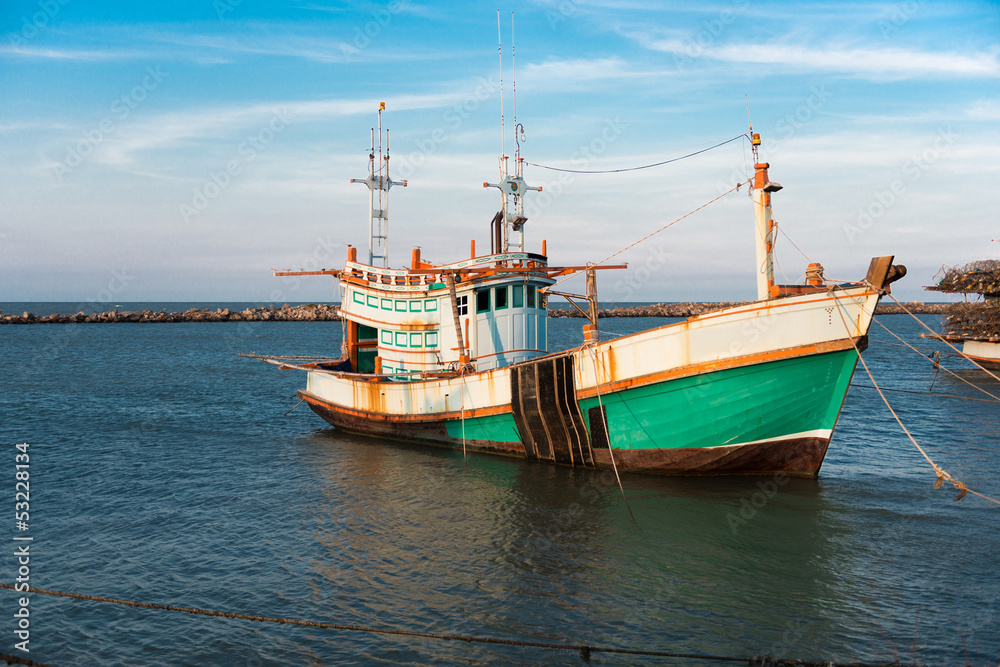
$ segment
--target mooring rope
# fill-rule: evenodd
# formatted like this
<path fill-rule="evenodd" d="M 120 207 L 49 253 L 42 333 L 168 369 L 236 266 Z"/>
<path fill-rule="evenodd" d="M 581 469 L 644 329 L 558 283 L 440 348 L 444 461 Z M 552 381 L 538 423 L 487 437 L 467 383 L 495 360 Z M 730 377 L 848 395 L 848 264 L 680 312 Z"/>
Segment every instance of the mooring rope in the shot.
<path fill-rule="evenodd" d="M 587 266 L 598 266 L 637 245 L 708 206 L 731 193 L 738 190 L 745 184 L 751 183 L 749 178 L 748 180 L 739 182 L 732 188 L 709 201 L 670 222 L 614 253 L 606 257 L 595 264 L 591 264 Z M 586 270 L 586 268 L 582 268 L 567 275 L 546 289 L 549 289 L 565 281 Z"/>
<path fill-rule="evenodd" d="M 874 318 L 874 314 L 872 314 L 875 322 L 887 332 L 899 341 L 905 346 L 916 352 L 922 357 L 936 364 L 937 367 L 970 386 L 997 401 L 1000 401 L 999 397 L 967 379 L 962 377 L 953 371 L 928 358 L 925 353 L 910 344 L 892 331 L 885 325 Z"/>
<path fill-rule="evenodd" d="M 993 403 L 1000 403 L 1000 401 L 989 398 L 970 397 L 951 394 L 944 394 L 911 390 L 882 387 L 883 391 L 890 391 L 900 393 L 904 393 L 936 397 L 940 397 L 961 400 L 966 400 Z M 851 383 L 850 386 L 859 388 L 874 389 L 874 386 Z"/>
<path fill-rule="evenodd" d="M 51 667 L 48 665 L 17 656 L 0 653 L 0 658 L 8 664 L 25 665 L 31 667 Z"/>
<path fill-rule="evenodd" d="M 658 657 L 721 662 L 739 662 L 751 665 L 761 665 L 813 667 L 907 667 L 898 662 L 875 665 L 860 663 L 837 663 L 822 660 L 814 661 L 776 658 L 769 655 L 743 657 L 647 650 L 577 644 L 565 644 L 414 631 L 397 629 L 251 615 L 153 603 L 133 601 L 37 588 L 32 588 L 31 593 L 49 595 L 74 599 L 177 612 L 214 617 L 339 630 L 466 642 L 579 652 L 583 660 L 589 660 L 591 653 L 601 653 Z M 19 658 L 0 654 L 3 659 L 19 664 L 46 666 Z M 0 582 L 0 588 L 14 590 L 15 586 Z"/>
<path fill-rule="evenodd" d="M 888 294 L 889 297 L 908 314 L 930 332 L 934 335 L 936 339 L 944 343 L 964 358 L 995 379 L 1000 381 L 1000 377 L 985 368 L 973 359 L 963 353 L 957 348 L 923 322 L 892 295 Z"/>
<path fill-rule="evenodd" d="M 968 492 L 999 505 L 1000 501 L 968 488 L 964 483 L 956 479 L 949 473 L 935 463 L 918 443 L 900 419 L 876 381 L 863 357 L 844 315 L 844 307 L 839 299 L 834 299 L 838 306 L 837 311 L 855 350 L 857 355 L 870 379 L 874 387 L 878 392 L 884 403 L 907 437 L 937 473 L 937 478 L 934 484 L 936 489 L 940 489 L 946 479 L 959 491 L 954 500 L 961 500 Z M 834 286 L 831 292 L 835 291 L 838 287 Z"/>
<path fill-rule="evenodd" d="M 610 435 L 601 395 L 596 350 L 595 346 L 592 344 L 589 346 L 593 356 L 595 375 L 595 387 L 597 394 L 602 421 L 605 431 L 609 454 L 618 484 L 627 509 L 634 525 L 638 526 L 637 522 L 631 509 L 618 472 L 611 443 Z"/>

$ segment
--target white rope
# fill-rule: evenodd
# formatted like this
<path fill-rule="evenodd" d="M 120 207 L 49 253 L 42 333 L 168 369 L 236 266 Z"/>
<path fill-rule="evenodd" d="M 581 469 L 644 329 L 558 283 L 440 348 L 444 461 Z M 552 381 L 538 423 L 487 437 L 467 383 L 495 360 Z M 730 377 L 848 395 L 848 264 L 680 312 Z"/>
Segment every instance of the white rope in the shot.
<path fill-rule="evenodd" d="M 638 524 L 631 509 L 620 478 L 615 461 L 610 435 L 601 395 L 596 350 L 595 346 L 591 345 L 589 347 L 593 357 L 595 376 L 595 387 L 597 394 L 602 423 L 605 431 L 609 454 L 617 481 L 624 501 L 629 514 L 634 524 Z"/>

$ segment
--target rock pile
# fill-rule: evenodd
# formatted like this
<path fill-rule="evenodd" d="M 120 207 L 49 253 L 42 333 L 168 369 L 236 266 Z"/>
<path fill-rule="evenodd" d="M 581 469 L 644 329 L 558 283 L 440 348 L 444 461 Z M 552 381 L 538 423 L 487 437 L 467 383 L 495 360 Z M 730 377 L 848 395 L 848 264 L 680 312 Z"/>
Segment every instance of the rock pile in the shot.
<path fill-rule="evenodd" d="M 144 310 L 140 311 L 113 311 L 91 314 L 87 314 L 82 311 L 73 315 L 56 314 L 40 317 L 26 311 L 21 315 L 0 315 L 0 324 L 61 324 L 84 323 L 167 323 L 190 322 L 265 321 L 330 321 L 339 320 L 339 307 L 335 305 L 313 304 L 294 306 L 284 305 L 280 308 L 273 306 L 253 308 L 237 311 L 221 309 L 212 310 L 193 308 L 183 312 L 168 313 L 161 311 Z"/>
<path fill-rule="evenodd" d="M 689 317 L 736 306 L 744 305 L 751 302 L 719 302 L 717 303 L 661 303 L 648 306 L 639 306 L 605 309 L 599 309 L 598 314 L 599 318 L 634 317 Z M 949 304 L 927 304 L 920 302 L 913 302 L 902 304 L 913 314 L 944 314 Z M 881 303 L 876 310 L 876 314 L 902 314 L 907 312 L 894 303 Z M 558 308 L 549 311 L 549 317 L 584 317 L 577 309 Z"/>

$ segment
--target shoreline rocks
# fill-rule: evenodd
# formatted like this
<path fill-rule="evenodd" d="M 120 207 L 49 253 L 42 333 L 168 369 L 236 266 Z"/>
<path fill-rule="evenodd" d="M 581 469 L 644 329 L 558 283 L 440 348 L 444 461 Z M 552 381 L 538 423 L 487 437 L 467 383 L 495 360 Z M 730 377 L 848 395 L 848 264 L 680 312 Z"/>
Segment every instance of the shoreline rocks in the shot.
<path fill-rule="evenodd" d="M 280 308 L 273 306 L 250 308 L 240 311 L 219 308 L 215 310 L 192 308 L 186 311 L 169 313 L 162 311 L 110 311 L 101 313 L 87 314 L 82 311 L 72 315 L 58 314 L 38 316 L 26 311 L 21 315 L 0 315 L 0 324 L 148 323 L 216 322 L 317 321 L 340 321 L 339 306 L 332 304 L 310 304 L 295 306 L 284 305 Z M 692 303 L 662 303 L 646 306 L 637 306 L 603 309 L 599 310 L 599 318 L 666 317 L 690 317 L 725 308 L 742 305 L 750 302 L 726 302 Z M 951 304 L 926 304 L 919 301 L 902 304 L 914 314 L 944 314 Z M 556 318 L 574 317 L 583 318 L 582 314 L 574 309 L 557 308 L 549 311 L 549 317 Z M 894 303 L 878 305 L 876 314 L 904 314 L 904 310 Z"/>
<path fill-rule="evenodd" d="M 192 322 L 249 322 L 272 321 L 339 321 L 339 306 L 330 304 L 310 304 L 298 306 L 291 306 L 285 304 L 280 308 L 273 306 L 250 308 L 240 311 L 219 308 L 215 310 L 192 308 L 186 311 L 169 313 L 162 311 L 121 311 L 117 310 L 100 313 L 87 314 L 82 311 L 72 315 L 56 314 L 38 317 L 27 311 L 21 315 L 0 315 L 0 324 L 63 324 L 86 323 L 169 323 Z"/>
<path fill-rule="evenodd" d="M 727 308 L 749 304 L 749 302 L 680 303 L 661 303 L 648 306 L 638 306 L 604 309 L 599 309 L 598 314 L 599 318 L 640 317 L 689 317 Z M 902 303 L 906 309 L 915 314 L 944 314 L 950 304 L 928 304 L 921 302 Z M 906 310 L 894 303 L 881 303 L 876 310 L 876 315 L 895 314 L 905 314 Z M 569 317 L 584 318 L 582 314 L 575 309 L 561 308 L 549 310 L 549 317 Z"/>

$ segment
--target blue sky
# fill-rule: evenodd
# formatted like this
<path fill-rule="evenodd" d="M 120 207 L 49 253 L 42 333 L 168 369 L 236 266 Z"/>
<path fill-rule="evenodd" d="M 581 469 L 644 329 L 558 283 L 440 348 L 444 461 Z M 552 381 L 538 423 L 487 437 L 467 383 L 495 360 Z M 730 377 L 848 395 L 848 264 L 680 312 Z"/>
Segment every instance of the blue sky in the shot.
<path fill-rule="evenodd" d="M 175 300 L 330 301 L 336 296 L 331 278 L 284 280 L 271 277 L 271 268 L 341 267 L 349 244 L 367 247 L 367 189 L 348 180 L 365 176 L 370 134 L 380 100 L 391 139 L 393 176 L 410 182 L 390 194 L 390 260 L 407 266 L 411 247 L 420 245 L 425 260 L 443 263 L 463 258 L 473 237 L 483 249 L 500 195 L 481 184 L 497 178 L 500 94 L 496 4 L 437 2 L 345 3 L 214 0 L 169 3 L 6 0 L 0 10 L 0 176 L 0 301 L 116 301 Z M 779 277 L 800 281 L 809 256 L 837 279 L 860 279 L 873 255 L 894 254 L 911 272 L 894 290 L 903 299 L 935 299 L 921 290 L 941 267 L 1000 255 L 997 196 L 1000 159 L 1000 6 L 997 2 L 663 3 L 639 0 L 551 1 L 501 6 L 508 152 L 512 152 L 511 10 L 515 12 L 518 121 L 526 128 L 522 155 L 535 164 L 600 170 L 631 167 L 674 158 L 738 135 L 747 129 L 747 101 L 773 179 L 785 186 L 774 198 L 774 215 L 785 234 L 778 241 Z M 748 176 L 753 163 L 745 140 L 654 169 L 614 174 L 567 174 L 527 166 L 526 180 L 545 189 L 528 208 L 527 248 L 537 251 L 545 238 L 552 263 L 575 264 L 598 260 L 717 196 Z M 629 271 L 602 273 L 599 289 L 602 301 L 746 300 L 755 294 L 751 206 L 744 189 L 721 200 L 615 259 L 630 262 Z"/>

